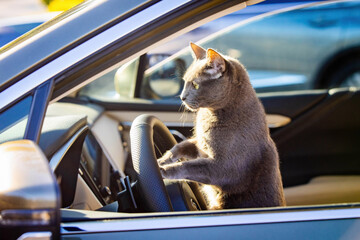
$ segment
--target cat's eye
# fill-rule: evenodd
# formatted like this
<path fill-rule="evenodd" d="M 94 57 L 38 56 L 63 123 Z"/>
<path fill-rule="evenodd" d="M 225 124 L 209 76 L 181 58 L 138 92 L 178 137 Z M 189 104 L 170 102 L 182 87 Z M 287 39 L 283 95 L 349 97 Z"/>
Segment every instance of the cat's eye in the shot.
<path fill-rule="evenodd" d="M 199 89 L 199 84 L 195 83 L 197 82 L 192 82 L 192 84 L 195 90 L 196 88 L 196 90 Z"/>

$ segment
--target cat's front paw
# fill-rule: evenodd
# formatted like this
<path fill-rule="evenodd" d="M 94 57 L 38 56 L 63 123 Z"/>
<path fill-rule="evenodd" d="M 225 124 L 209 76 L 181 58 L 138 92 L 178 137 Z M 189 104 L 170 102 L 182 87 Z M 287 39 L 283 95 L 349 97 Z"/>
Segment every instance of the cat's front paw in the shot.
<path fill-rule="evenodd" d="M 172 167 L 166 166 L 161 166 L 159 167 L 160 171 L 160 172 L 163 178 L 168 179 L 175 179 L 177 178 L 176 174 L 176 170 Z"/>
<path fill-rule="evenodd" d="M 164 167 L 160 166 L 159 165 L 160 172 L 162 177 L 165 178 L 166 178 L 166 171 Z"/>
<path fill-rule="evenodd" d="M 166 164 L 173 163 L 174 161 L 172 152 L 168 151 L 162 156 L 162 157 L 157 160 L 158 161 L 158 165 L 161 166 L 165 165 Z"/>

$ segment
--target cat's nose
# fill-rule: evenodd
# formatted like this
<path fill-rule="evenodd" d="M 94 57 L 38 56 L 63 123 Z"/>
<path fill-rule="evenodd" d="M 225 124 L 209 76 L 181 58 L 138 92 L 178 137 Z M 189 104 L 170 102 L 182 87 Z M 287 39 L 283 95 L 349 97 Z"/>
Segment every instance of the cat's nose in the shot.
<path fill-rule="evenodd" d="M 183 93 L 180 95 L 180 99 L 183 101 L 187 100 L 186 99 L 186 97 Z"/>

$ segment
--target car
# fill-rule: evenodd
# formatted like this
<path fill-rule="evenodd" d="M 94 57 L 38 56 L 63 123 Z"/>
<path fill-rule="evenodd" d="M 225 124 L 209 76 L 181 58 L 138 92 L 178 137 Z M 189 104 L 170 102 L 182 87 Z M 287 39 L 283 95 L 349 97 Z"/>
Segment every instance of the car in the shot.
<path fill-rule="evenodd" d="M 279 92 L 270 92 L 258 95 L 264 106 L 270 131 L 279 151 L 281 171 L 287 206 L 268 208 L 207 210 L 196 183 L 184 181 L 168 181 L 161 178 L 156 159 L 176 142 L 192 135 L 194 113 L 182 110 L 179 102 L 141 97 L 143 87 L 138 66 L 146 53 L 191 30 L 206 22 L 257 3 L 259 1 L 129 1 L 109 0 L 105 1 L 87 1 L 57 17 L 37 30 L 0 49 L 0 237 L 7 239 L 111 239 L 119 238 L 173 239 L 217 239 L 221 238 L 280 239 L 356 239 L 360 234 L 358 226 L 360 219 L 360 166 L 359 162 L 360 124 L 360 90 L 355 87 Z M 81 93 L 92 81 L 103 87 L 96 79 L 106 76 L 114 82 L 113 70 L 122 75 L 114 92 L 122 100 L 112 101 L 106 98 L 93 98 Z"/>

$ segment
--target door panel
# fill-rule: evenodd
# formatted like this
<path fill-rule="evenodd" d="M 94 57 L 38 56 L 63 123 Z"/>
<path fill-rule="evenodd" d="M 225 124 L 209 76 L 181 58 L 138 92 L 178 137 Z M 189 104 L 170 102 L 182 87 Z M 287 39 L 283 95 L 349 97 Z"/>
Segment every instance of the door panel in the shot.
<path fill-rule="evenodd" d="M 359 107 L 360 101 L 360 95 L 359 91 L 338 90 L 331 90 L 323 99 L 292 119 L 291 123 L 284 127 L 272 132 L 272 136 L 277 145 L 280 157 L 284 186 L 292 186 L 306 183 L 316 176 L 327 175 L 360 175 L 360 164 L 359 160 L 360 148 L 360 111 Z"/>

